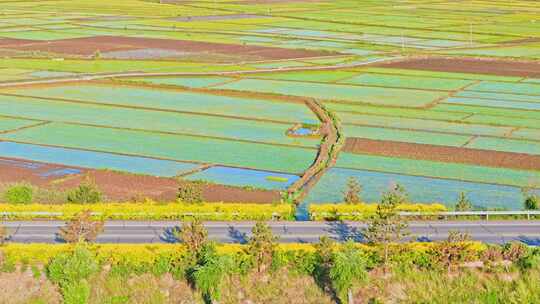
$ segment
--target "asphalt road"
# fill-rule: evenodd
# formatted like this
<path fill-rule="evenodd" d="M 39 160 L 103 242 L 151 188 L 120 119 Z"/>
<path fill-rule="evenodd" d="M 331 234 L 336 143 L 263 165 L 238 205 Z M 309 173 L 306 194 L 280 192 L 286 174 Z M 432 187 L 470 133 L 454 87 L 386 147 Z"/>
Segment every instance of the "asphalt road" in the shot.
<path fill-rule="evenodd" d="M 450 231 L 456 231 L 467 232 L 476 240 L 492 243 L 503 243 L 515 240 L 521 241 L 530 245 L 540 245 L 540 221 L 447 221 L 429 222 L 410 222 L 409 230 L 410 234 L 409 239 L 428 241 L 433 241 L 445 239 Z M 357 241 L 362 241 L 362 230 L 365 226 L 361 223 L 353 222 L 269 222 L 273 231 L 282 243 L 303 242 L 311 243 L 317 242 L 322 235 L 327 235 L 337 240 L 343 241 L 351 238 Z M 178 228 L 179 222 L 152 221 L 107 221 L 103 232 L 96 240 L 101 243 L 161 243 L 174 242 L 171 231 Z M 36 242 L 45 243 L 61 242 L 57 236 L 59 229 L 65 223 L 60 221 L 13 221 L 1 223 L 8 229 L 11 242 L 28 243 Z M 247 241 L 254 223 L 248 222 L 208 222 L 204 224 L 208 230 L 210 239 L 220 242 L 233 243 L 243 243 Z"/>

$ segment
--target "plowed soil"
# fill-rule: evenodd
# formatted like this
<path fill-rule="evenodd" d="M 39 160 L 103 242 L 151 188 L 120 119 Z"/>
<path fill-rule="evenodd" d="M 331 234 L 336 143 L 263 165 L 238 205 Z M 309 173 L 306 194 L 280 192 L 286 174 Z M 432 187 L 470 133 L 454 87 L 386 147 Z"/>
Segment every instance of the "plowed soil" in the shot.
<path fill-rule="evenodd" d="M 17 46 L 19 46 L 35 42 L 34 40 L 21 39 L 7 38 L 0 38 L 0 47 Z"/>
<path fill-rule="evenodd" d="M 495 59 L 467 58 L 428 57 L 423 58 L 415 58 L 385 63 L 376 64 L 376 66 L 391 68 L 435 71 L 484 74 L 506 76 L 529 77 L 540 77 L 540 62 L 530 62 Z"/>
<path fill-rule="evenodd" d="M 45 177 L 41 174 L 54 170 L 67 169 L 68 167 L 60 165 L 34 162 L 14 159 L 0 158 L 0 184 L 7 184 L 19 182 L 25 182 L 39 187 L 58 190 L 68 190 L 76 187 L 81 183 L 90 179 L 103 192 L 109 201 L 121 202 L 128 201 L 139 201 L 145 198 L 167 202 L 175 201 L 179 183 L 176 179 L 132 174 L 103 170 L 96 170 L 77 168 L 82 172 L 79 174 Z M 264 203 L 276 202 L 280 200 L 280 195 L 278 191 L 262 190 L 250 190 L 242 188 L 220 185 L 209 184 L 203 186 L 203 200 L 210 202 L 231 202 Z"/>
<path fill-rule="evenodd" d="M 67 39 L 48 41 L 36 41 L 30 44 L 24 45 L 17 45 L 10 47 L 12 49 L 30 51 L 40 51 L 63 54 L 68 54 L 88 56 L 92 55 L 97 51 L 103 52 L 123 50 L 146 49 L 162 49 L 190 53 L 215 53 L 231 55 L 242 55 L 251 56 L 264 59 L 287 59 L 317 57 L 328 55 L 331 53 L 317 51 L 288 49 L 272 47 L 241 45 L 180 40 L 149 38 L 144 38 L 113 36 L 98 36 L 91 37 Z"/>
<path fill-rule="evenodd" d="M 360 154 L 367 154 L 423 160 L 469 164 L 492 167 L 531 170 L 540 170 L 540 156 L 534 155 L 465 148 L 409 143 L 392 141 L 374 140 L 359 138 L 347 138 L 345 145 L 342 151 Z"/>

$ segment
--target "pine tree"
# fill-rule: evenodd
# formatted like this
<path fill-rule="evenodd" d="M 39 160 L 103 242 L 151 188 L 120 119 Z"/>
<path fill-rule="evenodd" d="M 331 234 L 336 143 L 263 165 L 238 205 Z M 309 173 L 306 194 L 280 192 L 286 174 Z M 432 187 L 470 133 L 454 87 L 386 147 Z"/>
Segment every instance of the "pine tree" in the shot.
<path fill-rule="evenodd" d="M 352 177 L 349 177 L 347 183 L 347 187 L 345 192 L 344 193 L 344 202 L 347 204 L 356 204 L 361 203 L 361 201 L 360 194 L 362 190 L 362 186 L 361 185 L 356 178 Z"/>
<path fill-rule="evenodd" d="M 365 238 L 372 244 L 382 244 L 384 251 L 384 263 L 386 264 L 388 260 L 389 246 L 391 243 L 400 241 L 407 235 L 408 223 L 404 218 L 400 216 L 397 210 L 398 205 L 406 201 L 403 188 L 399 186 L 393 189 L 392 191 L 384 193 L 381 201 L 378 205 L 375 214 L 368 221 L 368 226 L 364 231 Z"/>
<path fill-rule="evenodd" d="M 277 245 L 277 238 L 273 234 L 271 228 L 266 224 L 262 222 L 257 222 L 252 231 L 252 236 L 249 240 L 246 251 L 249 256 L 253 258 L 258 273 L 262 273 L 271 266 L 274 253 L 276 249 Z"/>
<path fill-rule="evenodd" d="M 458 202 L 456 203 L 455 210 L 458 211 L 470 211 L 472 208 L 472 206 L 469 200 L 464 192 L 459 193 Z"/>

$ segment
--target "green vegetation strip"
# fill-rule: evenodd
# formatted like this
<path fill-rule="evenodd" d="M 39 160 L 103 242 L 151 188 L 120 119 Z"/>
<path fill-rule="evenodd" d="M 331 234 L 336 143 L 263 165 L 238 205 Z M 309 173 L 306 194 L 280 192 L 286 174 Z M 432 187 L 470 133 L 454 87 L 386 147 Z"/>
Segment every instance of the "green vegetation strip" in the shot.
<path fill-rule="evenodd" d="M 343 85 L 300 82 L 294 82 L 274 80 L 244 79 L 239 81 L 218 86 L 218 88 L 243 91 L 248 91 L 279 94 L 283 95 L 300 96 L 329 100 L 346 101 L 356 103 L 365 103 L 381 105 L 388 105 L 408 107 L 422 107 L 440 98 L 445 97 L 448 93 L 440 92 L 434 92 L 406 89 L 400 89 Z"/>
<path fill-rule="evenodd" d="M 34 125 L 40 122 L 38 122 L 30 120 L 18 119 L 14 119 L 10 118 L 0 117 L 0 133 L 18 129 Z"/>

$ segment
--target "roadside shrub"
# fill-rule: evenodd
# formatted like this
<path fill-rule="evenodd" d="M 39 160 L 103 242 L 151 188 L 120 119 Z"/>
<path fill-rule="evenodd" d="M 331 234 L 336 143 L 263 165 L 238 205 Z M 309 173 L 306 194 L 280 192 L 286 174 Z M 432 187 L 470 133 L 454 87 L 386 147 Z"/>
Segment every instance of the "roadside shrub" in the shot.
<path fill-rule="evenodd" d="M 178 189 L 178 193 L 177 197 L 180 202 L 189 203 L 200 203 L 203 201 L 202 194 L 202 188 L 200 183 L 185 182 L 180 185 Z"/>
<path fill-rule="evenodd" d="M 88 181 L 81 184 L 76 188 L 72 190 L 68 194 L 67 199 L 69 203 L 89 204 L 101 202 L 103 198 L 103 194 L 99 190 L 96 185 Z"/>
<path fill-rule="evenodd" d="M 90 286 L 86 280 L 82 280 L 77 282 L 67 284 L 62 290 L 63 295 L 64 299 L 64 303 L 69 304 L 86 304 L 90 296 Z"/>
<path fill-rule="evenodd" d="M 28 204 L 32 202 L 33 198 L 33 190 L 32 186 L 25 184 L 13 184 L 6 189 L 4 193 L 4 199 L 7 203 L 16 204 Z"/>
<path fill-rule="evenodd" d="M 349 177 L 344 195 L 344 202 L 347 204 L 356 204 L 361 203 L 360 192 L 361 194 L 362 188 L 362 187 L 356 178 L 352 177 Z"/>
<path fill-rule="evenodd" d="M 540 199 L 537 195 L 528 195 L 525 199 L 524 204 L 524 208 L 527 210 L 537 210 L 539 209 Z"/>
<path fill-rule="evenodd" d="M 502 253 L 504 258 L 505 259 L 510 261 L 515 262 L 522 258 L 523 258 L 528 255 L 529 251 L 527 245 L 524 244 L 520 242 L 509 242 L 511 243 L 506 243 L 503 247 Z"/>
<path fill-rule="evenodd" d="M 47 267 L 47 273 L 50 280 L 58 285 L 64 297 L 65 304 L 87 304 L 90 293 L 90 289 L 87 280 L 90 276 L 95 274 L 99 271 L 99 267 L 93 255 L 84 244 L 80 243 L 75 248 L 73 252 L 63 253 L 55 257 Z"/>

